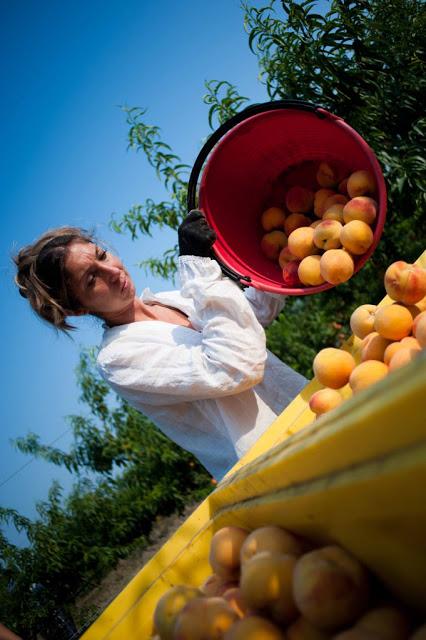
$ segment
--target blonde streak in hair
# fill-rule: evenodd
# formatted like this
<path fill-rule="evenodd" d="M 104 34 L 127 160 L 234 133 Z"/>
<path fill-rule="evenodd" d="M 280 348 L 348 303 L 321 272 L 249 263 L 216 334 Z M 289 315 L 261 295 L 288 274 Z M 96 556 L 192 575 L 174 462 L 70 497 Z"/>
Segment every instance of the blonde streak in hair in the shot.
<path fill-rule="evenodd" d="M 72 314 L 72 309 L 68 309 L 62 306 L 49 294 L 47 286 L 40 280 L 35 271 L 36 260 L 42 249 L 48 242 L 60 234 L 74 233 L 83 241 L 102 245 L 96 239 L 94 232 L 72 227 L 62 227 L 45 233 L 37 242 L 22 249 L 13 258 L 18 271 L 13 279 L 21 292 L 37 315 L 47 321 L 57 329 L 61 329 L 66 332 L 77 328 L 66 321 L 67 316 Z M 103 246 L 107 251 L 110 247 Z M 69 294 L 65 293 L 67 299 Z"/>
<path fill-rule="evenodd" d="M 35 311 L 47 320 L 53 322 L 55 327 L 62 326 L 67 313 L 64 308 L 56 302 L 48 292 L 46 285 L 40 280 L 35 271 L 35 261 L 34 257 L 29 267 L 29 274 L 28 279 L 31 283 L 32 287 L 31 303 Z M 50 307 L 51 311 L 47 311 L 48 306 Z M 27 286 L 27 292 L 29 289 Z"/>
<path fill-rule="evenodd" d="M 17 273 L 14 277 L 14 281 L 18 288 L 20 293 L 23 297 L 28 298 L 28 287 L 23 284 L 19 281 L 18 275 Z"/>

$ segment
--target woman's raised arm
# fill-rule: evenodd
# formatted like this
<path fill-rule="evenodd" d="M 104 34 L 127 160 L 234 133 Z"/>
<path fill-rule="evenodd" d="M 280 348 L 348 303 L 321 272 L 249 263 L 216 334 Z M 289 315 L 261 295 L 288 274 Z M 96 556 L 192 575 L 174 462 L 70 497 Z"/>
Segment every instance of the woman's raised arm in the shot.
<path fill-rule="evenodd" d="M 120 327 L 115 328 L 117 339 L 111 341 L 99 352 L 98 363 L 102 375 L 122 396 L 139 392 L 141 400 L 153 404 L 169 404 L 177 401 L 213 398 L 239 393 L 253 386 L 262 380 L 267 352 L 265 334 L 244 294 L 236 284 L 223 276 L 216 261 L 206 258 L 186 255 L 179 259 L 179 271 L 182 285 L 181 294 L 193 300 L 195 311 L 190 320 L 194 328 L 199 331 L 200 337 L 194 341 L 191 329 L 179 328 L 181 339 L 175 342 L 164 340 L 164 323 L 135 323 L 120 331 Z"/>

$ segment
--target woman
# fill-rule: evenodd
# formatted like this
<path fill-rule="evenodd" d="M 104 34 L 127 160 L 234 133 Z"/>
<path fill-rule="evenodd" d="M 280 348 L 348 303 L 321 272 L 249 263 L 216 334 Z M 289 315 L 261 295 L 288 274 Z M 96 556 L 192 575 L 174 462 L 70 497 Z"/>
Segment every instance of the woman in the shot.
<path fill-rule="evenodd" d="M 101 248 L 88 233 L 76 228 L 61 228 L 48 232 L 32 245 L 21 250 L 15 259 L 18 271 L 16 279 L 21 294 L 26 297 L 37 314 L 59 329 L 67 331 L 73 328 L 68 322 L 69 316 L 94 315 L 104 320 L 104 333 L 98 356 L 98 364 L 101 375 L 117 393 L 154 422 L 171 439 L 194 454 L 216 479 L 220 479 L 251 446 L 303 387 L 307 381 L 266 350 L 264 328 L 278 315 L 284 304 L 284 297 L 249 288 L 245 294 L 234 282 L 223 276 L 218 264 L 211 256 L 215 235 L 200 211 L 191 211 L 178 229 L 181 290 L 154 294 L 146 288 L 138 298 L 133 282 L 119 258 Z"/>

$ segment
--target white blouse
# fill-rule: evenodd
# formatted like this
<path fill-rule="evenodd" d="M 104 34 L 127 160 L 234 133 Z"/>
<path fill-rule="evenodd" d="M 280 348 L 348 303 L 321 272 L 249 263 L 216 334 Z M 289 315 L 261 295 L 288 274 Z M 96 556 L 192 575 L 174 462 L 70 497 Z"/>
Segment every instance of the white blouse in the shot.
<path fill-rule="evenodd" d="M 158 320 L 141 321 L 105 329 L 98 357 L 98 367 L 102 376 L 118 394 L 155 423 L 173 441 L 194 454 L 218 481 L 253 444 L 305 385 L 307 380 L 287 366 L 267 350 L 264 329 L 278 314 L 284 305 L 285 297 L 248 288 L 245 293 L 231 280 L 223 276 L 218 263 L 208 258 L 184 256 L 179 259 L 181 290 L 154 294 L 146 288 L 141 297 L 144 303 L 162 303 L 183 311 L 188 317 L 193 329 Z"/>

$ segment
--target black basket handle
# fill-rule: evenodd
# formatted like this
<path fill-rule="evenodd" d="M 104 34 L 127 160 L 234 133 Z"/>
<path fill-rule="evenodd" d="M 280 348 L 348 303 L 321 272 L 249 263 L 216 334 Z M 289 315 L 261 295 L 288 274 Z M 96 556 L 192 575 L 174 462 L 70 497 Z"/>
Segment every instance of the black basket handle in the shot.
<path fill-rule="evenodd" d="M 250 105 L 232 117 L 216 129 L 208 139 L 200 151 L 194 163 L 190 176 L 188 184 L 187 201 L 187 206 L 188 212 L 197 207 L 197 187 L 199 176 L 205 161 L 209 154 L 222 137 L 236 125 L 255 115 L 265 112 L 282 109 L 298 109 L 312 112 L 322 119 L 326 116 L 319 106 L 305 101 L 299 100 L 286 99 Z M 235 272 L 227 266 L 223 264 L 221 260 L 216 257 L 224 275 L 236 281 L 244 288 L 251 281 L 250 277 L 239 274 Z"/>
<path fill-rule="evenodd" d="M 213 132 L 200 151 L 194 163 L 190 176 L 188 184 L 187 202 L 188 212 L 196 207 L 196 193 L 199 176 L 203 165 L 208 155 L 220 139 L 237 124 L 253 116 L 264 112 L 281 109 L 289 109 L 294 108 L 309 111 L 315 113 L 318 117 L 323 118 L 324 114 L 319 106 L 305 101 L 297 100 L 278 100 L 250 105 L 229 119 Z"/>

